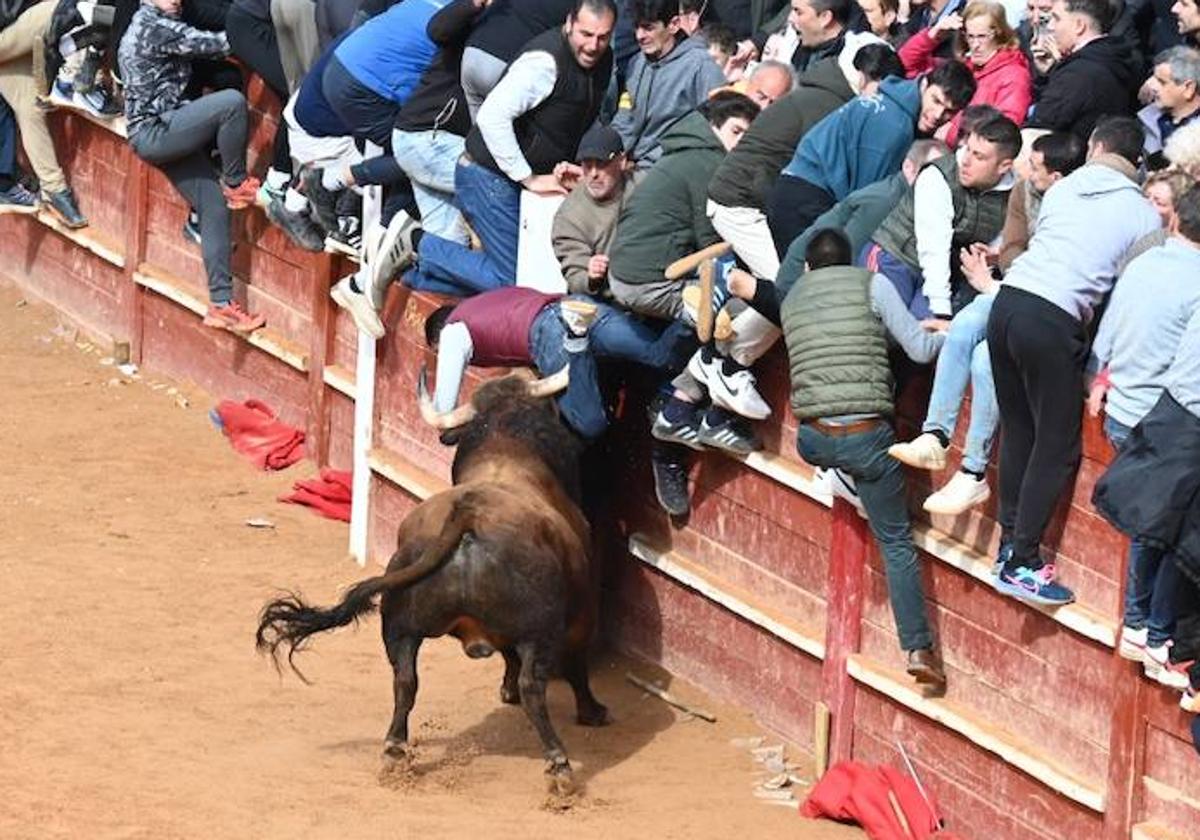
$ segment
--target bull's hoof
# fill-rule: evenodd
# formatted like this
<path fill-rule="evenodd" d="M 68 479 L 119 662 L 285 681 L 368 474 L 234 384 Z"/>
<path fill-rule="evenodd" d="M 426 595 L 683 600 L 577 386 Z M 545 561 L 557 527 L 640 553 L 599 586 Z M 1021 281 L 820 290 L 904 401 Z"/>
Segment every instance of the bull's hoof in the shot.
<path fill-rule="evenodd" d="M 568 800 L 577 793 L 578 789 L 573 772 L 567 763 L 550 765 L 546 770 L 547 788 L 550 796 L 562 800 Z"/>
<path fill-rule="evenodd" d="M 607 726 L 614 721 L 606 706 L 596 703 L 592 708 L 586 709 L 579 709 L 577 712 L 577 723 L 582 726 L 597 727 Z"/>
<path fill-rule="evenodd" d="M 414 757 L 411 748 L 403 742 L 389 740 L 385 745 L 380 769 L 378 775 L 378 781 L 382 786 L 394 789 L 406 787 L 414 780 Z"/>
<path fill-rule="evenodd" d="M 500 688 L 500 699 L 502 703 L 510 705 L 518 705 L 521 703 L 519 689 L 515 686 L 510 686 L 502 684 Z"/>

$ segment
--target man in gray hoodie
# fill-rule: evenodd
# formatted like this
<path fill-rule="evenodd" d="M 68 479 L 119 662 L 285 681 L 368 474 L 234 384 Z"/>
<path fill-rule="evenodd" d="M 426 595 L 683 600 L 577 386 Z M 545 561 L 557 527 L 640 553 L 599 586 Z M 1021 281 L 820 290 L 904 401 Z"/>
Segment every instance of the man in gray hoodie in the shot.
<path fill-rule="evenodd" d="M 683 37 L 679 27 L 679 8 L 677 0 L 634 0 L 629 8 L 635 22 L 635 33 L 640 51 L 631 62 L 626 79 L 626 93 L 622 96 L 612 126 L 620 135 L 628 155 L 634 160 L 638 171 L 644 172 L 658 160 L 662 153 L 660 141 L 663 134 L 670 125 L 705 101 L 710 91 L 726 84 L 724 73 L 709 54 L 703 39 Z"/>
<path fill-rule="evenodd" d="M 1074 601 L 1073 592 L 1055 581 L 1053 564 L 1042 562 L 1039 545 L 1048 520 L 1079 461 L 1087 339 L 1086 328 L 1099 301 L 1112 288 L 1121 259 L 1133 243 L 1162 224 L 1134 180 L 1145 136 L 1136 118 L 1114 116 L 1103 120 L 1090 135 L 1087 163 L 1046 192 L 1028 250 L 1012 263 L 990 313 L 987 337 L 1002 427 L 999 468 L 1001 543 L 994 586 L 1001 592 L 1036 603 L 1058 605 Z"/>

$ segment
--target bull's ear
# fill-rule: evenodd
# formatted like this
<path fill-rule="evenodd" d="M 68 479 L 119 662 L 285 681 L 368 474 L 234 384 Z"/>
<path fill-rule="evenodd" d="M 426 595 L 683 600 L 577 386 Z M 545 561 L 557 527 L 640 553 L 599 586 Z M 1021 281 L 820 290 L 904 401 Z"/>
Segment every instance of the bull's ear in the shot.
<path fill-rule="evenodd" d="M 439 439 L 442 444 L 446 446 L 453 446 L 457 445 L 460 439 L 462 431 L 462 427 L 453 428 L 442 430 L 439 435 Z"/>

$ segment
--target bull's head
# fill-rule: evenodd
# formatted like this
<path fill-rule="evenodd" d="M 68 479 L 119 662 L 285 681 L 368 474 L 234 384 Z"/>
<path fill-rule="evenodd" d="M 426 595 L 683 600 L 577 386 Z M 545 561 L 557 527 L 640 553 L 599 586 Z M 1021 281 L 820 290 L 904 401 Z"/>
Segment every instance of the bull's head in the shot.
<path fill-rule="evenodd" d="M 430 425 L 444 433 L 464 426 L 474 420 L 478 412 L 477 399 L 445 412 L 437 412 L 428 390 L 426 366 L 422 365 L 418 381 L 418 398 L 420 411 L 423 419 Z M 569 369 L 564 366 L 560 371 L 548 377 L 524 380 L 524 394 L 532 398 L 542 398 L 552 396 L 565 389 L 569 383 Z M 503 379 L 508 380 L 522 377 L 518 372 Z M 486 383 L 480 390 L 487 389 L 491 383 Z"/>

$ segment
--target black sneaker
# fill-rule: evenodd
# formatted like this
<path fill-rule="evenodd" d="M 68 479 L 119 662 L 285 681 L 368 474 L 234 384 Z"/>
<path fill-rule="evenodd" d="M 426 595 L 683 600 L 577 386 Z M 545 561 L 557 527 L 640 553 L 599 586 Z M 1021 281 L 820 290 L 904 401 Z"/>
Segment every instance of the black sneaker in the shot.
<path fill-rule="evenodd" d="M 742 418 L 730 417 L 710 427 L 707 416 L 701 423 L 698 434 L 699 443 L 706 446 L 727 451 L 739 455 L 745 455 L 760 450 L 762 446 L 761 442 Z"/>
<path fill-rule="evenodd" d="M 306 213 L 292 213 L 279 198 L 273 197 L 267 207 L 267 217 L 275 224 L 300 248 L 313 252 L 321 252 L 325 246 L 325 237 L 317 226 Z"/>
<path fill-rule="evenodd" d="M 308 199 L 317 217 L 317 221 L 325 231 L 327 235 L 338 228 L 337 199 L 336 194 L 324 188 L 322 182 L 322 170 L 309 167 L 303 170 L 301 177 L 301 190 Z"/>
<path fill-rule="evenodd" d="M 656 439 L 664 442 L 681 444 L 697 451 L 704 449 L 699 440 L 700 428 L 695 414 L 685 420 L 675 423 L 668 421 L 661 410 L 655 417 L 651 427 L 651 435 Z"/>
<path fill-rule="evenodd" d="M 198 216 L 193 210 L 189 214 L 181 230 L 181 234 L 184 239 L 199 247 L 201 244 L 201 236 Z"/>
<path fill-rule="evenodd" d="M 656 497 L 661 507 L 671 516 L 686 516 L 690 511 L 690 499 L 688 489 L 688 472 L 687 465 L 681 461 L 655 454 L 652 458 L 652 467 Z"/>
<path fill-rule="evenodd" d="M 356 216 L 339 216 L 336 230 L 330 232 L 326 240 L 326 246 L 336 252 L 344 254 L 352 259 L 361 261 L 362 237 L 360 219 Z"/>
<path fill-rule="evenodd" d="M 76 229 L 87 226 L 88 222 L 79 210 L 76 199 L 71 189 L 69 187 L 54 193 L 42 192 L 42 200 L 53 215 L 69 228 Z"/>

